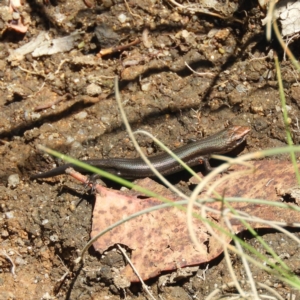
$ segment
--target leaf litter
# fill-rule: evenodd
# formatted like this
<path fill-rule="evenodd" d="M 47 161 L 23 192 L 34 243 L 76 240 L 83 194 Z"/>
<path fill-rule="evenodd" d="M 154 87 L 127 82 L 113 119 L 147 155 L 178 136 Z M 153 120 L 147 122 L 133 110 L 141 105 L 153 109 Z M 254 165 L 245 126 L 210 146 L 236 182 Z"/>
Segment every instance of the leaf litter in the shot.
<path fill-rule="evenodd" d="M 198 248 L 192 243 L 188 232 L 186 220 L 186 212 L 174 207 L 169 207 L 163 209 L 152 211 L 130 220 L 115 228 L 96 240 L 93 244 L 94 248 L 102 254 L 109 248 L 117 244 L 126 245 L 131 251 L 131 260 L 143 280 L 155 277 L 165 271 L 170 271 L 209 262 L 223 252 L 224 245 L 209 232 L 205 223 L 193 217 L 193 228 L 202 247 Z M 223 181 L 216 191 L 227 197 L 243 197 L 249 199 L 266 199 L 270 201 L 284 201 L 286 194 L 296 183 L 293 167 L 289 163 L 282 161 L 265 161 L 253 162 L 255 172 L 245 172 L 245 168 L 240 166 L 235 167 L 235 173 L 230 174 L 229 180 Z M 145 198 L 135 191 L 120 192 L 96 185 L 97 195 L 93 215 L 91 238 L 95 236 L 101 231 L 120 220 L 142 210 L 161 204 L 161 201 L 154 198 Z M 231 202 L 232 207 L 236 210 L 261 219 L 276 222 L 283 222 L 285 226 L 299 226 L 300 216 L 298 211 L 269 205 L 246 202 Z M 150 190 L 154 190 L 172 201 L 180 200 L 166 188 L 148 178 L 136 182 L 140 185 Z M 229 217 L 234 235 L 246 229 L 241 222 L 231 213 Z M 206 219 L 225 229 L 225 223 L 221 214 L 207 213 Z M 139 281 L 129 264 L 120 273 L 131 282 Z M 217 237 L 227 244 L 231 241 L 230 236 L 216 230 Z M 212 203 L 206 203 L 208 207 L 221 211 L 224 203 L 217 201 Z M 267 228 L 271 226 L 256 220 L 250 223 L 253 228 Z M 289 199 L 289 208 L 299 202 Z M 200 209 L 195 207 L 194 212 L 201 215 Z M 206 194 L 202 194 L 199 198 L 204 198 Z M 79 180 L 85 180 L 84 176 Z"/>

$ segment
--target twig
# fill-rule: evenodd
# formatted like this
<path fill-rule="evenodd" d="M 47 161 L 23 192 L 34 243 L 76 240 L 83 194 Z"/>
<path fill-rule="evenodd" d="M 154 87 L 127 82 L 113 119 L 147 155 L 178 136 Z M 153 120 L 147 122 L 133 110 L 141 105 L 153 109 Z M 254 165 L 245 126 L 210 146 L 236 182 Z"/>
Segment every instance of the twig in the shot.
<path fill-rule="evenodd" d="M 224 20 L 229 19 L 231 18 L 232 20 L 242 24 L 244 23 L 243 21 L 238 19 L 225 16 L 223 16 L 219 14 L 200 9 L 198 4 L 196 5 L 191 5 L 193 4 L 187 5 L 185 6 L 178 3 L 174 0 L 168 0 L 168 1 L 182 10 L 186 10 L 191 13 L 193 14 L 196 13 L 201 13 L 212 16 L 217 17 Z"/>
<path fill-rule="evenodd" d="M 100 58 L 106 55 L 114 53 L 119 52 L 128 48 L 141 42 L 142 41 L 138 38 L 132 42 L 128 44 L 114 47 L 103 49 L 96 55 Z"/>
<path fill-rule="evenodd" d="M 84 4 L 89 8 L 92 8 L 93 7 L 93 3 L 92 3 L 88 0 L 83 0 Z"/>
<path fill-rule="evenodd" d="M 1 250 L 0 253 L 0 254 L 6 258 L 7 259 L 8 259 L 12 266 L 11 268 L 11 272 L 14 278 L 15 277 L 16 277 L 15 269 L 15 265 L 11 258 L 10 257 L 5 250 Z"/>
<path fill-rule="evenodd" d="M 299 37 L 299 33 L 297 33 L 292 36 L 288 38 L 287 37 L 286 44 L 286 48 L 285 46 L 284 51 L 283 60 L 286 61 L 286 49 L 288 46 L 292 41 L 294 39 Z"/>
<path fill-rule="evenodd" d="M 216 297 L 218 293 L 224 292 L 227 289 L 235 286 L 235 284 L 234 282 L 230 282 L 225 284 L 219 288 L 215 290 L 204 299 L 208 300 L 212 300 L 218 298 L 220 297 Z M 272 288 L 262 283 L 258 282 L 257 281 L 257 285 L 261 288 L 266 290 L 273 294 L 273 295 L 278 298 L 275 299 L 284 300 L 284 298 Z M 245 280 L 241 281 L 240 280 L 240 284 L 245 284 L 249 282 L 247 281 L 243 281 Z"/>
<path fill-rule="evenodd" d="M 147 285 L 144 282 L 140 276 L 138 272 L 132 263 L 130 259 L 127 255 L 125 250 L 118 244 L 117 245 L 117 246 L 120 250 L 135 273 L 138 278 L 142 284 L 143 288 L 147 293 L 150 297 L 151 299 L 156 300 L 150 292 Z"/>
<path fill-rule="evenodd" d="M 204 282 L 206 279 L 206 273 L 209 268 L 209 264 L 207 264 L 205 269 L 203 270 L 202 275 L 197 275 L 195 276 L 203 280 Z"/>
<path fill-rule="evenodd" d="M 125 5 L 127 9 L 132 16 L 140 18 L 142 20 L 144 19 L 139 15 L 132 12 L 129 6 L 127 1 L 125 0 L 124 1 Z"/>
<path fill-rule="evenodd" d="M 37 72 L 35 69 L 35 72 L 31 71 L 28 70 L 23 68 L 20 66 L 18 66 L 19 69 L 25 72 L 30 74 L 35 75 L 41 76 L 45 78 L 46 76 L 46 75 L 40 72 Z"/>
<path fill-rule="evenodd" d="M 211 77 L 216 76 L 212 73 L 206 72 L 202 72 L 202 73 L 194 71 L 187 63 L 186 61 L 185 64 L 193 73 L 198 75 L 201 76 L 213 76 Z"/>
<path fill-rule="evenodd" d="M 51 102 L 45 103 L 42 104 L 34 108 L 34 111 L 39 111 L 47 109 L 53 106 L 54 105 L 55 105 L 66 99 L 66 97 L 71 96 L 72 98 L 71 94 L 67 94 L 63 96 L 62 96 L 55 100 Z"/>
<path fill-rule="evenodd" d="M 54 290 L 56 295 L 58 293 L 63 283 L 69 274 L 71 274 L 71 272 L 66 266 L 60 257 L 57 254 L 58 259 L 59 259 L 66 270 L 66 272 L 60 277 L 62 278 L 57 279 L 55 285 Z"/>
<path fill-rule="evenodd" d="M 54 73 L 55 75 L 58 74 L 62 66 L 65 62 L 69 62 L 71 60 L 67 59 L 65 59 L 61 61 L 57 69 Z"/>

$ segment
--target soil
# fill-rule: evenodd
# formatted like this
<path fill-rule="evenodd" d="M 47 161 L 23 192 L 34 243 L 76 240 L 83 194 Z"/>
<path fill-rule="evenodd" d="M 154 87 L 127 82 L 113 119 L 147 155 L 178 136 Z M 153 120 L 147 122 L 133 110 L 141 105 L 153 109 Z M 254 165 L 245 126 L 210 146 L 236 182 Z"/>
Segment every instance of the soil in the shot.
<path fill-rule="evenodd" d="M 82 268 L 74 267 L 74 261 L 90 237 L 94 196 L 78 183 L 64 175 L 43 180 L 31 181 L 29 175 L 51 169 L 57 165 L 57 160 L 37 149 L 42 144 L 79 159 L 114 157 L 136 157 L 136 152 L 124 128 L 114 95 L 114 76 L 119 75 L 121 97 L 132 129 L 142 129 L 150 132 L 172 149 L 218 131 L 228 124 L 247 125 L 252 129 L 242 153 L 286 145 L 286 136 L 272 51 L 278 51 L 294 144 L 299 144 L 300 136 L 299 121 L 300 89 L 298 83 L 299 77 L 291 63 L 284 60 L 284 54 L 275 39 L 267 42 L 261 20 L 266 14 L 255 1 L 221 1 L 212 8 L 202 7 L 195 13 L 175 7 L 171 1 L 142 0 L 85 2 L 81 0 L 41 1 L 28 0 L 18 9 L 31 18 L 27 33 L 20 33 L 6 28 L 6 21 L 2 12 L 0 23 L 2 31 L 0 43 L 0 149 L 1 153 L 0 184 L 1 214 L 0 299 L 148 299 L 140 284 L 132 284 L 130 288 L 122 289 L 114 284 L 114 269 L 124 267 L 125 261 L 117 249 L 111 249 L 103 257 L 91 248 Z M 182 276 L 170 284 L 161 284 L 162 278 L 153 278 L 147 282 L 156 299 L 203 299 L 215 289 L 232 282 L 224 257 L 220 256 L 187 276 Z M 69 51 L 37 56 L 27 53 L 21 60 L 11 59 L 11 52 L 30 42 L 44 31 L 50 39 L 68 36 L 77 30 L 80 36 Z M 299 245 L 281 233 L 268 230 L 259 230 L 264 241 L 273 246 L 277 254 L 286 254 L 286 262 L 295 273 L 299 272 Z M 290 293 L 300 300 L 300 292 L 280 281 L 273 275 L 251 266 L 256 281 L 272 287 L 285 299 Z M 151 156 L 160 151 L 149 137 L 137 136 L 138 141 L 145 153 Z M 170 179 L 185 192 L 190 193 L 187 174 L 177 174 Z M 231 256 L 238 281 L 247 279 L 240 257 Z M 257 240 L 245 233 L 241 236 L 259 251 L 263 251 Z M 289 46 L 298 56 L 299 41 L 295 40 Z M 119 50 L 112 53 L 100 52 L 109 48 Z M 135 42 L 124 49 L 117 47 Z M 279 155 L 277 159 L 288 159 Z"/>

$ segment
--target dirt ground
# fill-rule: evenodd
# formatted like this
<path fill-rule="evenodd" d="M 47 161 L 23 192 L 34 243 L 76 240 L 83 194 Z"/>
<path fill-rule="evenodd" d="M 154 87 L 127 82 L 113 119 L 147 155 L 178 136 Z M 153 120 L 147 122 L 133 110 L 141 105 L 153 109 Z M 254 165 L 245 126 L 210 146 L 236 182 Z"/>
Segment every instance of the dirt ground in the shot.
<path fill-rule="evenodd" d="M 242 153 L 285 145 L 286 139 L 272 51 L 278 50 L 294 143 L 299 144 L 300 130 L 298 125 L 300 98 L 299 76 L 289 62 L 284 60 L 283 52 L 275 40 L 267 42 L 261 20 L 266 14 L 255 1 L 220 1 L 214 8 L 202 6 L 194 13 L 179 9 L 170 1 L 142 0 L 108 0 L 96 2 L 78 0 L 42 1 L 28 1 L 18 9 L 30 19 L 27 33 L 20 33 L 6 28 L 7 21 L 2 10 L 0 24 L 2 32 L 0 43 L 0 151 L 1 155 L 0 182 L 1 216 L 0 299 L 148 299 L 140 284 L 134 284 L 128 289 L 118 289 L 113 280 L 114 268 L 122 268 L 125 263 L 120 252 L 111 249 L 103 258 L 91 248 L 82 269 L 75 268 L 73 262 L 90 237 L 94 197 L 81 185 L 64 175 L 43 180 L 30 181 L 30 175 L 51 169 L 57 165 L 55 159 L 37 150 L 37 145 L 42 144 L 79 159 L 110 157 L 135 157 L 136 153 L 121 120 L 114 94 L 114 75 L 120 76 L 120 90 L 126 113 L 133 129 L 143 129 L 150 132 L 172 149 L 185 144 L 190 140 L 207 136 L 223 128 L 226 124 L 247 125 L 252 129 Z M 199 266 L 198 271 L 171 284 L 161 285 L 158 277 L 147 282 L 156 299 L 203 299 L 215 289 L 232 281 L 224 260 L 221 256 L 207 264 Z M 51 39 L 67 36 L 78 30 L 78 37 L 71 50 L 37 56 L 27 53 L 20 59 L 11 58 L 13 51 L 30 42 L 43 32 Z M 259 230 L 265 242 L 273 246 L 278 255 L 287 253 L 286 263 L 299 275 L 299 246 L 281 233 Z M 300 300 L 300 293 L 253 265 L 254 279 L 273 288 L 286 300 L 290 293 Z M 152 155 L 161 150 L 149 139 L 138 135 L 138 141 L 147 155 Z M 187 175 L 178 173 L 171 178 L 172 182 L 186 192 L 190 191 Z M 237 278 L 241 280 L 246 279 L 240 258 L 232 255 Z M 262 246 L 244 232 L 241 236 L 260 252 Z M 98 53 L 106 49 L 119 47 L 134 42 L 132 46 L 117 49 L 116 53 Z M 299 56 L 299 39 L 289 45 L 295 54 Z M 9 4 L 2 0 L 3 7 Z M 15 265 L 13 269 L 10 258 Z"/>

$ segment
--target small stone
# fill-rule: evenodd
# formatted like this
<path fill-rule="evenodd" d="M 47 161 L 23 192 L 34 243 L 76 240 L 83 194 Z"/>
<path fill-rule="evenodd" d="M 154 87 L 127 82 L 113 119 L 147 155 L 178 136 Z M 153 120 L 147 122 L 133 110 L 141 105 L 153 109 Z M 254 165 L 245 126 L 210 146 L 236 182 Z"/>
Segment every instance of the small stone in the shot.
<path fill-rule="evenodd" d="M 9 234 L 7 230 L 2 230 L 1 235 L 4 239 L 5 238 L 9 236 Z"/>
<path fill-rule="evenodd" d="M 20 183 L 20 179 L 18 174 L 13 174 L 9 176 L 8 179 L 8 187 L 14 188 Z"/>
<path fill-rule="evenodd" d="M 48 219 L 44 219 L 43 221 L 42 219 L 42 225 L 44 225 L 48 223 L 50 221 Z"/>
<path fill-rule="evenodd" d="M 142 91 L 146 91 L 145 92 L 150 90 L 151 88 L 151 83 L 149 82 L 145 83 L 144 82 L 141 86 Z"/>
<path fill-rule="evenodd" d="M 112 6 L 113 4 L 112 0 L 103 0 L 102 3 L 104 7 L 108 8 Z"/>
<path fill-rule="evenodd" d="M 102 90 L 100 86 L 94 83 L 90 83 L 92 84 L 88 85 L 86 89 L 87 95 L 92 96 L 96 96 L 100 94 L 101 94 Z"/>
<path fill-rule="evenodd" d="M 71 145 L 71 150 L 74 151 L 79 150 L 83 148 L 81 143 L 77 141 L 74 141 Z"/>
<path fill-rule="evenodd" d="M 228 37 L 230 33 L 229 29 L 223 29 L 218 31 L 217 31 L 214 37 L 218 40 L 221 41 L 225 41 Z"/>
<path fill-rule="evenodd" d="M 34 120 L 32 121 L 37 120 L 41 118 L 41 114 L 39 113 L 32 112 L 31 115 L 31 119 Z"/>
<path fill-rule="evenodd" d="M 85 111 L 81 111 L 83 112 L 79 112 L 79 113 L 75 115 L 75 119 L 80 120 L 82 120 L 86 118 L 87 116 L 87 112 Z"/>
<path fill-rule="evenodd" d="M 50 300 L 54 298 L 47 292 L 42 296 L 41 300 Z"/>
<path fill-rule="evenodd" d="M 20 18 L 20 13 L 16 12 L 13 12 L 12 17 L 14 20 L 19 20 Z"/>
<path fill-rule="evenodd" d="M 7 212 L 6 211 L 5 216 L 7 219 L 11 219 L 15 216 L 14 215 L 13 211 L 9 211 L 11 212 Z"/>
<path fill-rule="evenodd" d="M 50 236 L 50 240 L 53 242 L 55 242 L 59 240 L 59 238 L 57 234 L 54 234 Z"/>
<path fill-rule="evenodd" d="M 70 144 L 74 142 L 75 138 L 74 140 L 74 137 L 70 136 L 67 136 L 66 143 L 66 144 Z"/>
<path fill-rule="evenodd" d="M 127 18 L 127 16 L 126 15 L 122 13 L 122 15 L 121 13 L 118 17 L 119 22 L 123 24 L 124 23 L 126 22 Z"/>
<path fill-rule="evenodd" d="M 27 263 L 27 261 L 18 256 L 17 256 L 15 260 L 15 264 L 18 265 L 26 265 Z"/>

